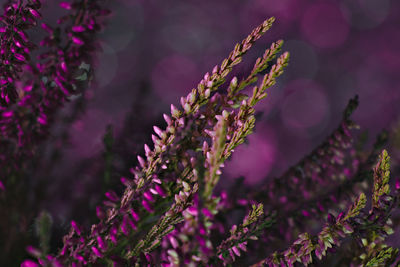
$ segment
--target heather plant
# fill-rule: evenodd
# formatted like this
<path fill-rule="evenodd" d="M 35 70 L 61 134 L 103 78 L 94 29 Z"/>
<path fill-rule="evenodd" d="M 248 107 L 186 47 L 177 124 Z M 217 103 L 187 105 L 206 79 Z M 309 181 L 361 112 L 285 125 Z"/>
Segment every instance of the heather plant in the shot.
<path fill-rule="evenodd" d="M 27 204 L 32 202 L 32 197 L 36 202 L 41 193 L 33 190 L 35 182 L 27 181 L 30 169 L 35 165 L 39 144 L 49 138 L 49 131 L 57 114 L 65 104 L 70 101 L 73 96 L 84 98 L 86 88 L 90 82 L 92 73 L 89 67 L 93 60 L 95 51 L 98 47 L 96 35 L 103 27 L 103 17 L 109 13 L 98 1 L 79 1 L 63 2 L 59 5 L 69 12 L 57 21 L 57 25 L 51 26 L 41 21 L 40 10 L 42 6 L 41 1 L 37 0 L 17 1 L 7 1 L 4 5 L 4 13 L 0 18 L 1 50 L 0 73 L 0 92 L 1 96 L 0 105 L 0 163 L 1 215 L 2 219 L 0 235 L 2 240 L 1 258 L 5 258 L 11 253 L 19 254 L 15 248 L 26 244 L 29 234 L 29 224 L 35 216 L 38 208 L 37 204 Z M 34 43 L 29 36 L 34 31 L 39 31 L 40 26 L 47 35 L 40 43 Z"/>
<path fill-rule="evenodd" d="M 2 105 L 0 109 L 1 117 L 1 136 L 0 141 L 1 173 L 2 177 L 8 177 L 16 175 L 15 170 L 22 169 L 23 162 L 34 154 L 38 143 L 46 139 L 49 129 L 53 122 L 56 112 L 62 108 L 64 103 L 69 101 L 71 96 L 84 94 L 84 90 L 91 74 L 87 64 L 92 62 L 94 53 L 98 45 L 95 37 L 102 27 L 102 17 L 110 13 L 96 1 L 76 1 L 59 3 L 62 8 L 66 9 L 70 12 L 58 20 L 56 27 L 52 27 L 45 23 L 41 23 L 41 27 L 48 34 L 38 45 L 47 48 L 38 55 L 36 63 L 30 56 L 32 49 L 39 46 L 30 42 L 26 31 L 38 27 L 37 19 L 41 16 L 39 12 L 41 1 L 10 1 L 4 5 L 5 12 L 1 20 L 1 57 L 1 91 Z"/>
<path fill-rule="evenodd" d="M 393 234 L 396 226 L 391 218 L 399 205 L 400 181 L 390 182 L 390 158 L 384 147 L 387 137 L 386 131 L 379 135 L 372 149 L 366 151 L 354 144 L 353 130 L 359 127 L 349 118 L 358 104 L 358 96 L 350 100 L 337 129 L 318 147 L 280 177 L 265 181 L 262 186 L 252 187 L 239 183 L 228 190 L 222 190 L 218 186 L 226 161 L 254 130 L 256 118 L 255 105 L 267 96 L 267 89 L 274 85 L 289 61 L 289 52 L 281 52 L 283 41 L 275 41 L 255 62 L 249 74 L 230 78 L 229 74 L 258 39 L 269 30 L 275 19 L 271 17 L 254 29 L 247 38 L 237 44 L 227 58 L 213 68 L 188 95 L 180 98 L 180 107 L 171 104 L 171 113 L 163 115 L 166 125 L 165 130 L 154 125 L 151 145 L 144 144 L 144 155 L 137 155 L 137 166 L 130 167 L 128 176 L 119 177 L 124 189 L 122 193 L 111 187 L 114 136 L 110 125 L 104 136 L 104 174 L 99 180 L 106 199 L 96 207 L 97 222 L 88 229 L 73 220 L 58 252 L 50 246 L 53 217 L 45 211 L 39 212 L 33 224 L 38 243 L 27 246 L 26 250 L 35 260 L 27 259 L 20 265 L 25 267 L 52 266 L 283 266 L 335 264 L 339 266 L 400 266 L 399 250 L 385 243 L 386 236 Z M 72 12 L 57 22 L 69 24 L 62 30 L 43 23 L 42 28 L 49 34 L 40 45 L 50 48 L 39 56 L 42 61 L 34 65 L 27 61 L 32 45 L 18 46 L 16 37 L 25 26 L 11 27 L 27 19 L 29 27 L 34 27 L 39 16 L 40 1 L 11 1 L 5 6 L 4 27 L 2 38 L 4 49 L 2 78 L 5 82 L 2 88 L 2 139 L 4 150 L 1 166 L 7 182 L 0 184 L 4 194 L 10 194 L 8 184 L 24 183 L 23 179 L 15 180 L 14 176 L 22 174 L 25 166 L 16 166 L 17 161 L 28 161 L 35 154 L 37 142 L 46 138 L 55 113 L 71 96 L 84 93 L 92 70 L 85 63 L 91 63 L 96 41 L 94 34 L 102 27 L 97 22 L 98 17 L 109 13 L 94 2 L 82 0 L 71 3 L 62 2 L 60 6 Z M 13 122 L 18 134 L 10 128 Z M 11 54 L 12 49 L 23 54 Z M 30 71 L 24 73 L 23 64 Z"/>

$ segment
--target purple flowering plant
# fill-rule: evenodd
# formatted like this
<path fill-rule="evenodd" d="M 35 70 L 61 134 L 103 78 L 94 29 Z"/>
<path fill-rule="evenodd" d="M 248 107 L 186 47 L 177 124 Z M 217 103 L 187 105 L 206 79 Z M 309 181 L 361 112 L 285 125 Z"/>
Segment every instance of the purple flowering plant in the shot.
<path fill-rule="evenodd" d="M 26 174 L 38 160 L 37 155 L 42 143 L 49 138 L 51 126 L 55 123 L 55 114 L 75 96 L 84 95 L 93 78 L 94 51 L 99 48 L 97 33 L 104 27 L 104 20 L 110 12 L 102 1 L 79 0 L 59 3 L 67 13 L 57 21 L 56 26 L 40 22 L 41 0 L 10 0 L 4 6 L 4 14 L 0 20 L 1 47 L 0 84 L 0 161 L 1 219 L 0 227 L 1 247 L 0 262 L 28 267 L 47 266 L 318 266 L 400 266 L 399 250 L 385 241 L 399 223 L 392 218 L 399 205 L 400 181 L 390 181 L 390 158 L 385 148 L 387 132 L 380 133 L 371 151 L 365 151 L 355 144 L 353 131 L 359 126 L 349 118 L 358 105 L 358 96 L 349 101 L 339 125 L 325 141 L 280 177 L 266 181 L 261 186 L 252 187 L 239 180 L 229 189 L 219 189 L 218 185 L 227 160 L 254 130 L 256 118 L 255 106 L 267 96 L 267 91 L 283 73 L 289 61 L 289 52 L 281 52 L 283 41 L 273 42 L 255 62 L 248 75 L 229 77 L 233 69 L 261 36 L 270 29 L 275 19 L 270 17 L 253 30 L 222 62 L 205 75 L 196 87 L 180 100 L 180 108 L 172 104 L 170 114 L 164 114 L 165 128 L 153 126 L 152 145 L 144 144 L 144 155 L 137 156 L 137 165 L 129 168 L 129 175 L 120 177 L 123 191 L 109 184 L 110 170 L 106 168 L 104 178 L 105 200 L 95 208 L 97 220 L 90 228 L 71 220 L 69 230 L 59 243 L 51 242 L 52 216 L 35 205 L 25 192 L 32 181 L 27 181 Z M 109 127 L 104 137 L 106 165 L 112 160 L 113 130 Z M 47 34 L 38 45 L 29 39 L 28 32 L 40 26 Z M 36 61 L 32 55 L 35 49 L 39 50 Z M 19 253 L 14 259 L 10 251 Z"/>

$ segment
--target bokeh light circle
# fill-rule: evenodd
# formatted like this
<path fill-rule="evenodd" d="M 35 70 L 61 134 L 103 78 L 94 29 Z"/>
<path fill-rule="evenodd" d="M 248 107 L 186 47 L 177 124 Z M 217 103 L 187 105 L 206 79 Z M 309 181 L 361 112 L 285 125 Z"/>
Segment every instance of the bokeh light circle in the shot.
<path fill-rule="evenodd" d="M 346 40 L 349 33 L 349 26 L 340 8 L 333 3 L 317 3 L 309 6 L 303 15 L 301 22 L 301 30 L 306 39 L 319 48 L 333 48 L 342 45 Z"/>
<path fill-rule="evenodd" d="M 277 150 L 273 131 L 259 130 L 248 137 L 248 143 L 238 146 L 232 156 L 231 160 L 226 163 L 226 167 L 222 170 L 230 177 L 233 178 L 245 177 L 245 184 L 257 184 L 265 178 L 271 170 L 275 162 Z"/>
<path fill-rule="evenodd" d="M 291 77 L 288 79 L 299 78 L 305 78 L 312 79 L 315 75 L 319 67 L 317 54 L 315 53 L 314 48 L 305 42 L 298 40 L 290 40 L 285 42 L 284 49 L 290 53 L 290 63 L 287 67 L 285 71 L 285 76 Z"/>
<path fill-rule="evenodd" d="M 191 89 L 197 85 L 196 81 L 202 79 L 198 75 L 197 65 L 189 58 L 176 54 L 168 56 L 159 61 L 153 69 L 151 80 L 153 89 L 163 102 L 168 103 L 178 103 L 181 96 L 187 95 L 191 90 Z"/>
<path fill-rule="evenodd" d="M 118 59 L 116 51 L 108 44 L 105 42 L 101 42 L 102 51 L 98 57 L 98 63 L 94 67 L 96 70 L 96 81 L 98 86 L 103 88 L 109 85 L 116 75 L 119 64 L 118 63 Z"/>
<path fill-rule="evenodd" d="M 326 118 L 329 112 L 329 103 L 323 88 L 312 80 L 300 79 L 292 82 L 286 86 L 285 90 L 288 95 L 286 96 L 281 109 L 281 117 L 286 127 L 294 130 L 310 128 L 321 123 L 324 118 Z"/>

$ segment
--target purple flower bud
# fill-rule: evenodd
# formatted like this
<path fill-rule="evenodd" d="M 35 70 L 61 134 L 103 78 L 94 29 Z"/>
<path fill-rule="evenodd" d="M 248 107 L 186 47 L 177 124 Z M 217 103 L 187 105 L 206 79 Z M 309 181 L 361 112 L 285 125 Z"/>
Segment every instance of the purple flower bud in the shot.
<path fill-rule="evenodd" d="M 21 267 L 39 267 L 39 265 L 33 261 L 31 260 L 24 260 L 26 261 L 22 262 Z"/>
<path fill-rule="evenodd" d="M 43 29 L 50 34 L 53 34 L 53 30 L 54 31 L 52 27 L 51 27 L 47 24 L 46 23 L 42 23 L 41 25 L 42 29 Z"/>
<path fill-rule="evenodd" d="M 75 231 L 78 235 L 81 235 L 81 231 L 78 225 L 75 221 L 71 221 L 71 225 Z"/>
<path fill-rule="evenodd" d="M 120 227 L 121 227 L 121 229 L 122 233 L 123 233 L 127 236 L 128 236 L 130 231 L 129 232 L 128 226 L 126 222 L 125 217 L 124 218 L 124 219 Z"/>
<path fill-rule="evenodd" d="M 158 184 L 162 184 L 161 180 L 157 177 L 158 176 L 154 174 L 152 177 L 154 182 Z"/>
<path fill-rule="evenodd" d="M 96 209 L 96 213 L 97 217 L 101 220 L 105 218 L 105 214 L 101 207 L 99 206 L 97 206 Z"/>
<path fill-rule="evenodd" d="M 61 6 L 59 7 L 69 10 L 71 9 L 71 3 L 67 2 L 61 2 L 59 5 Z"/>
<path fill-rule="evenodd" d="M 72 38 L 73 43 L 74 43 L 79 46 L 83 45 L 84 43 L 84 41 L 78 37 L 74 36 Z"/>
<path fill-rule="evenodd" d="M 97 257 L 102 258 L 103 256 L 99 250 L 98 249 L 98 248 L 93 246 L 92 248 L 91 248 L 93 252 Z"/>
<path fill-rule="evenodd" d="M 150 155 L 151 151 L 151 150 L 147 144 L 144 144 L 145 155 L 148 156 Z"/>
<path fill-rule="evenodd" d="M 143 206 L 149 213 L 153 213 L 154 211 L 150 204 L 145 200 L 142 200 L 142 204 Z"/>
<path fill-rule="evenodd" d="M 310 217 L 310 213 L 306 210 L 302 210 L 302 213 L 304 217 Z"/>
<path fill-rule="evenodd" d="M 62 70 L 66 73 L 68 72 L 68 70 L 67 65 L 65 61 L 62 61 L 60 65 Z"/>
<path fill-rule="evenodd" d="M 343 224 L 344 232 L 347 233 L 352 233 L 354 231 L 352 226 L 346 222 L 344 223 Z"/>
<path fill-rule="evenodd" d="M 33 256 L 37 258 L 41 257 L 42 254 L 40 250 L 32 246 L 27 246 L 26 249 L 27 252 Z"/>
<path fill-rule="evenodd" d="M 162 138 L 162 134 L 163 132 L 159 127 L 155 126 L 153 126 L 154 132 L 161 138 Z"/>
<path fill-rule="evenodd" d="M 45 114 L 41 114 L 38 118 L 37 121 L 42 125 L 46 125 L 47 123 L 47 119 Z"/>
<path fill-rule="evenodd" d="M 164 114 L 163 115 L 165 121 L 166 121 L 168 125 L 172 124 L 172 120 L 171 119 L 168 115 Z"/>
<path fill-rule="evenodd" d="M 129 215 L 125 216 L 127 224 L 134 230 L 138 229 L 137 228 L 133 221 L 127 216 Z"/>
<path fill-rule="evenodd" d="M 322 248 L 321 250 L 320 246 L 317 246 L 315 250 L 315 254 L 317 258 L 321 260 L 322 258 Z"/>
<path fill-rule="evenodd" d="M 344 216 L 344 212 L 340 212 L 337 217 L 336 221 L 340 221 Z"/>
<path fill-rule="evenodd" d="M 22 61 L 26 61 L 26 59 L 24 55 L 16 53 L 15 55 L 14 53 L 14 57 L 18 60 L 24 62 Z"/>
<path fill-rule="evenodd" d="M 2 181 L 0 179 L 0 189 L 3 191 L 5 191 L 5 187 Z"/>
<path fill-rule="evenodd" d="M 206 208 L 204 208 L 203 207 L 202 212 L 206 217 L 211 218 L 213 217 L 212 213 Z"/>
<path fill-rule="evenodd" d="M 29 40 L 27 36 L 24 31 L 20 30 L 16 32 L 18 33 L 17 34 L 21 37 L 24 42 L 28 42 Z"/>
<path fill-rule="evenodd" d="M 178 242 L 173 235 L 169 235 L 169 240 L 173 248 L 175 249 L 179 247 L 179 243 Z"/>
<path fill-rule="evenodd" d="M 198 216 L 198 209 L 196 207 L 192 206 L 188 207 L 186 210 L 190 215 L 194 216 Z"/>
<path fill-rule="evenodd" d="M 147 192 L 144 192 L 143 196 L 149 201 L 152 202 L 154 201 L 154 199 L 152 195 L 149 191 L 145 191 Z"/>
<path fill-rule="evenodd" d="M 154 195 L 158 195 L 158 193 L 155 189 L 151 188 L 148 190 Z"/>
<path fill-rule="evenodd" d="M 242 242 L 244 243 L 241 243 L 238 245 L 240 249 L 246 252 L 247 250 L 247 246 L 246 248 L 247 242 Z"/>
<path fill-rule="evenodd" d="M 146 164 L 145 160 L 140 156 L 138 154 L 137 158 L 139 163 L 142 168 L 145 168 Z"/>
<path fill-rule="evenodd" d="M 155 187 L 155 189 L 162 198 L 163 196 L 163 198 L 167 196 L 164 190 L 160 185 L 156 184 Z"/>
<path fill-rule="evenodd" d="M 27 85 L 22 89 L 26 92 L 28 92 L 32 91 L 33 87 L 33 84 L 29 84 Z"/>
<path fill-rule="evenodd" d="M 48 255 L 50 256 L 47 256 L 47 259 L 51 262 L 51 266 L 54 267 L 63 267 L 63 265 L 57 260 L 52 256 Z"/>
<path fill-rule="evenodd" d="M 229 254 L 232 260 L 234 261 L 235 260 L 235 256 L 232 250 L 232 249 L 227 250 L 229 251 Z"/>
<path fill-rule="evenodd" d="M 77 254 L 73 256 L 76 257 L 74 258 L 81 262 L 85 262 L 85 260 L 83 256 L 78 254 Z"/>
<path fill-rule="evenodd" d="M 107 245 L 101 236 L 97 236 L 97 242 L 100 249 L 104 251 L 105 250 L 107 250 Z"/>
<path fill-rule="evenodd" d="M 119 199 L 119 198 L 115 192 L 113 191 L 109 191 L 105 193 L 105 195 L 109 200 L 113 202 L 117 202 Z"/>
<path fill-rule="evenodd" d="M 110 238 L 113 244 L 115 245 L 117 244 L 117 240 L 116 236 L 118 232 L 117 228 L 115 227 L 117 226 L 113 226 L 110 231 Z"/>
<path fill-rule="evenodd" d="M 130 210 L 130 213 L 132 217 L 135 221 L 139 221 L 140 217 L 139 216 L 134 210 L 132 207 Z"/>
<path fill-rule="evenodd" d="M 121 177 L 120 180 L 123 185 L 128 186 L 129 186 L 130 183 L 129 182 L 128 178 L 124 177 Z"/>
<path fill-rule="evenodd" d="M 85 28 L 81 25 L 76 25 L 72 27 L 72 31 L 75 32 L 84 32 L 85 30 Z"/>
<path fill-rule="evenodd" d="M 233 246 L 232 249 L 234 253 L 238 256 L 240 256 L 241 255 L 239 249 L 235 246 Z"/>
<path fill-rule="evenodd" d="M 179 113 L 180 113 L 178 109 L 172 104 L 171 105 L 171 112 L 172 116 L 177 118 L 178 116 L 179 118 Z"/>
<path fill-rule="evenodd" d="M 154 135 L 152 133 L 151 137 L 154 144 L 157 145 L 159 143 L 159 139 Z"/>
<path fill-rule="evenodd" d="M 37 10 L 30 8 L 28 8 L 29 12 L 36 18 L 40 18 L 41 16 L 41 15 Z"/>

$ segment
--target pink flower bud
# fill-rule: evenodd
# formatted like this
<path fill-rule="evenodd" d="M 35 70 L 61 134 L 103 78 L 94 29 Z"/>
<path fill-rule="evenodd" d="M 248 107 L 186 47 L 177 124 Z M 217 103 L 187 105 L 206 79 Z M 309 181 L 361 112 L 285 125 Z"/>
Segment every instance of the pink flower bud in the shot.
<path fill-rule="evenodd" d="M 72 38 L 73 43 L 74 43 L 79 46 L 83 45 L 84 43 L 84 41 L 78 37 L 74 36 Z"/>
<path fill-rule="evenodd" d="M 116 202 L 120 199 L 119 198 L 115 192 L 113 191 L 109 191 L 105 193 L 105 196 L 110 200 L 113 202 Z"/>
<path fill-rule="evenodd" d="M 59 7 L 69 10 L 71 9 L 71 3 L 67 2 L 61 2 L 59 5 L 61 6 Z"/>
<path fill-rule="evenodd" d="M 99 250 L 95 247 L 94 246 L 91 248 L 93 252 L 97 257 L 102 258 L 103 256 Z"/>
<path fill-rule="evenodd" d="M 145 200 L 142 200 L 142 204 L 143 206 L 149 213 L 153 213 L 154 211 L 150 204 Z"/>
<path fill-rule="evenodd" d="M 143 195 L 148 201 L 153 202 L 154 200 L 154 199 L 152 195 L 148 190 L 146 193 L 145 191 Z"/>
<path fill-rule="evenodd" d="M 24 260 L 26 261 L 22 262 L 21 267 L 39 267 L 39 265 L 33 261 L 31 260 Z"/>
<path fill-rule="evenodd" d="M 30 8 L 28 8 L 29 12 L 36 18 L 40 18 L 41 16 L 41 15 L 37 10 Z"/>
<path fill-rule="evenodd" d="M 78 225 L 75 221 L 71 221 L 71 225 L 75 231 L 78 235 L 81 235 L 81 231 Z"/>
<path fill-rule="evenodd" d="M 72 31 L 75 32 L 84 32 L 85 30 L 85 28 L 81 25 L 76 25 L 72 27 Z"/>
<path fill-rule="evenodd" d="M 132 217 L 135 221 L 139 221 L 140 218 L 138 214 L 131 208 L 130 211 L 130 213 Z"/>

